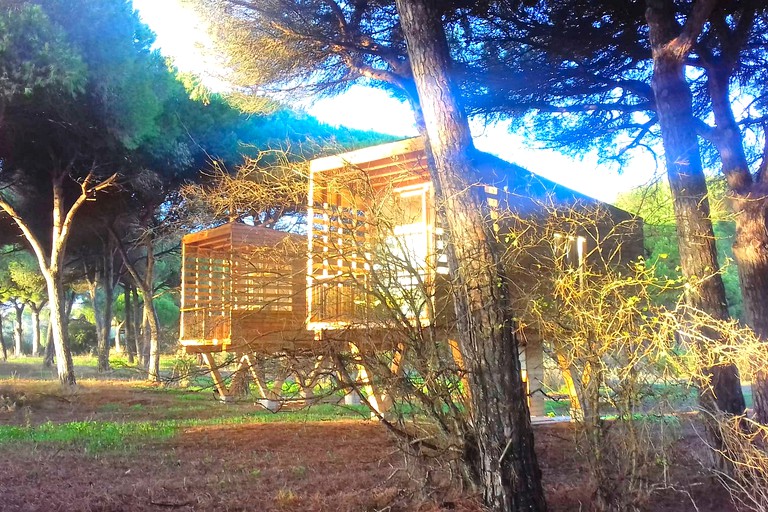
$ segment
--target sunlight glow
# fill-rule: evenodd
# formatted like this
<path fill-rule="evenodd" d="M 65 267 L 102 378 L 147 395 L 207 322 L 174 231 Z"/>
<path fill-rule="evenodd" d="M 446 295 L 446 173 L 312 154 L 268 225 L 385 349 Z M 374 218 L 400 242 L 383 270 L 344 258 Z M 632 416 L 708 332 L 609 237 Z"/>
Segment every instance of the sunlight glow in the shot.
<path fill-rule="evenodd" d="M 650 156 L 636 158 L 621 173 L 612 166 L 598 164 L 598 155 L 593 153 L 579 159 L 568 157 L 553 150 L 536 148 L 535 143 L 509 131 L 508 123 L 500 122 L 485 125 L 479 122 L 472 122 L 472 129 L 477 147 L 575 190 L 604 201 L 613 201 L 618 193 L 647 183 L 653 179 L 657 171 L 656 164 Z M 179 0 L 134 0 L 134 6 L 139 12 L 142 19 L 157 35 L 157 45 L 162 53 L 174 61 L 180 71 L 197 74 L 210 89 L 221 92 L 228 88 L 219 71 L 222 67 L 223 57 L 216 58 L 212 42 L 207 34 L 205 22 Z M 375 131 L 405 137 L 416 135 L 413 113 L 405 103 L 393 98 L 383 90 L 361 85 L 354 85 L 346 92 L 336 97 L 305 101 L 294 106 L 330 125 Z"/>

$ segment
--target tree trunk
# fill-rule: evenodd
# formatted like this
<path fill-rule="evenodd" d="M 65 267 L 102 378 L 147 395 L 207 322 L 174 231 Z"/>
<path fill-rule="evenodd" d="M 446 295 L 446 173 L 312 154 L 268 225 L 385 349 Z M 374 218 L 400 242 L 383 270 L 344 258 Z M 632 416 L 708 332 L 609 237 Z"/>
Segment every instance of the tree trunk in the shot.
<path fill-rule="evenodd" d="M 522 380 L 514 318 L 507 286 L 498 285 L 507 282 L 499 246 L 495 243 L 493 229 L 485 222 L 488 206 L 471 163 L 473 145 L 467 122 L 449 78 L 450 58 L 438 3 L 430 0 L 396 0 L 424 118 L 435 168 L 432 176 L 440 204 L 446 203 L 441 214 L 451 235 L 448 251 L 449 266 L 455 282 L 454 291 L 459 343 L 469 376 L 471 403 L 471 421 L 474 438 L 464 452 L 477 454 L 476 468 L 486 506 L 493 511 L 546 511 L 539 467 L 535 453 L 526 392 Z"/>
<path fill-rule="evenodd" d="M 5 337 L 3 329 L 3 318 L 2 311 L 0 311 L 0 345 L 2 348 L 2 353 L 3 361 L 7 361 L 8 356 L 7 355 L 7 350 Z"/>
<path fill-rule="evenodd" d="M 69 177 L 68 169 L 51 169 L 52 205 L 50 252 L 46 254 L 44 246 L 24 219 L 6 199 L 0 195 L 0 208 L 16 223 L 34 252 L 41 271 L 45 278 L 51 315 L 52 337 L 56 351 L 57 367 L 61 383 L 72 385 L 76 383 L 67 334 L 65 327 L 69 316 L 64 313 L 64 292 L 60 274 L 71 228 L 76 214 L 88 198 L 92 198 L 97 192 L 111 186 L 118 176 L 115 175 L 97 184 L 93 185 L 93 175 L 89 173 L 80 183 L 81 192 L 69 209 L 65 208 L 64 180 Z"/>
<path fill-rule="evenodd" d="M 54 360 L 54 344 L 52 340 L 52 322 L 49 320 L 47 328 L 46 344 L 44 353 L 43 364 L 43 368 L 48 368 L 52 367 Z"/>
<path fill-rule="evenodd" d="M 33 320 L 32 355 L 35 356 L 39 355 L 41 342 L 40 314 L 44 306 L 43 302 L 39 306 L 33 303 L 30 303 L 30 309 L 32 313 Z"/>
<path fill-rule="evenodd" d="M 23 312 L 26 304 L 17 301 L 14 305 L 15 315 L 14 338 L 14 357 L 21 357 L 23 354 L 22 346 L 23 338 Z"/>
<path fill-rule="evenodd" d="M 69 314 L 69 308 L 59 273 L 55 269 L 44 273 L 48 291 L 49 301 L 51 330 L 58 375 L 61 383 L 72 386 L 76 385 L 74 366 L 70 349 L 67 327 Z"/>
<path fill-rule="evenodd" d="M 132 288 L 129 284 L 124 284 L 124 293 L 123 291 L 125 310 L 125 345 L 129 364 L 133 364 L 135 355 L 137 354 L 137 349 L 135 331 L 135 325 L 133 311 L 132 292 Z"/>
<path fill-rule="evenodd" d="M 744 149 L 742 137 L 735 119 L 729 96 L 730 89 L 729 84 L 731 72 L 726 64 L 717 65 L 713 63 L 708 71 L 708 87 L 712 103 L 716 127 L 715 141 L 722 163 L 722 172 L 728 184 L 729 205 L 735 216 L 736 231 L 733 244 L 734 259 L 737 265 L 746 321 L 760 339 L 768 341 L 768 173 L 760 172 L 755 180 L 750 172 Z M 768 424 L 768 373 L 759 371 L 752 382 L 755 419 L 762 424 Z M 768 162 L 764 161 L 762 166 L 768 166 Z"/>
<path fill-rule="evenodd" d="M 116 327 L 114 342 L 115 342 L 115 350 L 118 354 L 123 352 L 123 344 L 121 340 L 121 333 L 125 322 L 120 322 Z"/>
<path fill-rule="evenodd" d="M 98 273 L 95 282 L 96 286 L 101 288 L 103 292 L 103 305 L 100 310 L 95 312 L 97 317 L 98 341 L 97 349 L 98 357 L 98 371 L 102 372 L 110 370 L 109 359 L 111 326 L 112 324 L 112 307 L 114 299 L 114 243 L 111 236 L 104 243 L 104 249 L 102 271 Z"/>
<path fill-rule="evenodd" d="M 149 345 L 150 351 L 149 356 L 148 375 L 148 379 L 154 382 L 159 382 L 160 377 L 159 327 L 153 298 L 154 292 L 153 288 L 155 259 L 154 254 L 154 242 L 150 234 L 145 239 L 146 261 L 143 291 L 144 295 L 144 313 L 149 331 Z"/>
<path fill-rule="evenodd" d="M 147 369 L 148 372 L 147 379 L 152 382 L 160 382 L 159 328 L 153 300 L 151 300 L 151 290 L 143 290 L 144 296 L 144 316 L 147 328 L 147 332 L 149 340 L 149 355 Z"/>
<path fill-rule="evenodd" d="M 111 234 L 124 263 L 137 286 L 141 288 L 143 299 L 143 321 L 145 325 L 144 334 L 149 352 L 147 360 L 147 379 L 152 382 L 160 382 L 159 328 L 153 298 L 154 267 L 155 263 L 154 252 L 154 241 L 151 234 L 147 233 L 143 243 L 145 251 L 145 269 L 143 278 L 139 274 L 135 266 L 128 256 L 124 246 L 112 229 Z"/>
<path fill-rule="evenodd" d="M 148 365 L 148 346 L 145 338 L 143 326 L 144 326 L 143 307 L 142 302 L 140 299 L 137 288 L 134 285 L 132 288 L 134 328 L 136 351 L 140 365 L 146 369 Z"/>
<path fill-rule="evenodd" d="M 668 178 L 672 192 L 682 270 L 685 278 L 699 285 L 686 294 L 687 304 L 718 319 L 728 319 L 728 314 L 725 290 L 719 269 L 706 186 L 694 121 L 691 92 L 684 75 L 684 63 L 700 30 L 680 32 L 671 4 L 663 0 L 647 0 L 646 18 L 649 26 L 654 68 L 652 83 L 664 148 Z M 746 408 L 737 369 L 732 365 L 719 365 L 704 370 L 710 378 L 711 386 L 705 383 L 701 386 L 701 404 L 708 411 L 716 409 L 732 414 L 742 414 Z M 696 23 L 703 23 L 715 2 L 698 0 L 686 24 L 687 28 Z"/>

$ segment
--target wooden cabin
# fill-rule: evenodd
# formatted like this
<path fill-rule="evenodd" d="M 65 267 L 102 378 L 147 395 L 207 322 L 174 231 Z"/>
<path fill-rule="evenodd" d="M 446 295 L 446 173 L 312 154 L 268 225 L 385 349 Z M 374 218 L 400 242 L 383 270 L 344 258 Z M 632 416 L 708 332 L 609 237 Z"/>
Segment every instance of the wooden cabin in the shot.
<path fill-rule="evenodd" d="M 240 354 L 296 351 L 327 343 L 354 343 L 363 350 L 391 350 L 398 338 L 392 334 L 398 329 L 430 327 L 455 350 L 455 334 L 443 230 L 436 216 L 435 191 L 427 167 L 423 141 L 418 137 L 310 161 L 306 237 L 233 224 L 186 236 L 183 241 L 182 345 L 190 352 L 230 351 Z M 492 213 L 507 209 L 523 217 L 538 216 L 542 199 L 567 210 L 577 204 L 602 204 L 486 153 L 477 152 L 475 165 L 497 229 L 513 229 Z M 598 244 L 614 257 L 625 261 L 642 254 L 642 225 L 625 212 L 604 204 L 606 232 L 622 222 L 628 226 L 619 237 L 601 239 L 600 232 L 582 235 L 565 230 L 554 245 L 565 260 L 579 266 Z M 544 415 L 543 376 L 543 342 L 534 330 L 521 332 L 521 360 L 529 388 L 531 414 Z"/>
<path fill-rule="evenodd" d="M 306 311 L 306 238 L 302 236 L 243 224 L 230 223 L 212 229 L 186 235 L 182 240 L 182 275 L 180 343 L 190 353 L 228 351 L 241 353 L 252 352 L 277 352 L 305 348 L 312 344 L 313 336 L 305 329 Z"/>
<path fill-rule="evenodd" d="M 357 329 L 381 329 L 408 318 L 411 323 L 436 327 L 447 342 L 455 338 L 453 305 L 450 299 L 444 232 L 436 215 L 435 190 L 429 174 L 422 138 L 413 138 L 314 160 L 310 164 L 309 203 L 308 328 L 327 336 L 354 336 Z M 552 209 L 569 210 L 576 207 L 586 210 L 599 206 L 604 215 L 591 232 L 580 233 L 565 224 L 545 250 L 559 252 L 563 263 L 576 267 L 585 264 L 590 256 L 596 266 L 598 258 L 627 262 L 642 254 L 642 223 L 628 213 L 568 189 L 487 153 L 477 152 L 473 164 L 484 181 L 475 185 L 482 188 L 497 230 L 515 230 L 515 221 L 503 218 L 503 211 L 514 212 L 516 218 L 551 217 Z M 543 341 L 535 330 L 527 329 L 521 332 L 521 361 L 531 398 L 530 407 L 533 415 L 544 414 L 544 397 L 541 391 L 543 376 Z M 404 305 L 393 315 L 392 307 L 381 308 L 381 295 L 399 300 Z M 519 285 L 535 279 L 534 272 L 513 276 Z"/>

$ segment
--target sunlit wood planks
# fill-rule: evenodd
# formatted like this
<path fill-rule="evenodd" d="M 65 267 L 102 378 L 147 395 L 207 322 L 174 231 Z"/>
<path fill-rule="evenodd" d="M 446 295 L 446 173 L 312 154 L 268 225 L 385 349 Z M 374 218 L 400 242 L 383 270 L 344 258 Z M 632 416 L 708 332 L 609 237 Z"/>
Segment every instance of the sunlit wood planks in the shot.
<path fill-rule="evenodd" d="M 230 223 L 216 228 L 187 235 L 183 239 L 181 331 L 180 342 L 190 352 L 200 352 L 225 350 L 234 352 L 268 350 L 284 345 L 292 347 L 311 342 L 312 337 L 305 329 L 306 308 L 305 279 L 306 242 L 303 236 L 247 225 Z"/>

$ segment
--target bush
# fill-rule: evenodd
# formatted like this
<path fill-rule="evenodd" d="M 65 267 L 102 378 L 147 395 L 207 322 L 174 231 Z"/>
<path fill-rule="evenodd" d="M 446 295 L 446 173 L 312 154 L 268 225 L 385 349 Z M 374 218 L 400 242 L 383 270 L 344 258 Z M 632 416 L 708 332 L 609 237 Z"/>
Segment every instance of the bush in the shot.
<path fill-rule="evenodd" d="M 87 354 L 95 351 L 97 347 L 97 335 L 96 326 L 88 321 L 83 317 L 76 319 L 70 320 L 68 327 L 70 346 L 72 353 L 76 355 L 83 354 Z"/>

